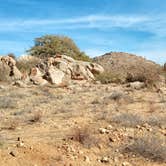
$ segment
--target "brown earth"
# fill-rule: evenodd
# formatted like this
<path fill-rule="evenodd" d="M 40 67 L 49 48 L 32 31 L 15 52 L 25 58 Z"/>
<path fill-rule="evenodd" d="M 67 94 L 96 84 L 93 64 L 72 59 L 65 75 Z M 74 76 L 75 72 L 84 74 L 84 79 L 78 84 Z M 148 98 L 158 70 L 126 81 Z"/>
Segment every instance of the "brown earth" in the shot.
<path fill-rule="evenodd" d="M 11 86 L 5 84 L 0 86 L 0 166 L 88 166 L 98 166 L 102 165 L 119 166 L 162 166 L 166 165 L 166 88 L 162 86 L 160 92 L 150 89 L 135 90 L 125 85 L 121 85 L 111 84 L 107 85 L 83 83 L 61 88 L 56 88 L 50 85 L 45 87 L 33 86 L 26 88 L 19 88 Z"/>

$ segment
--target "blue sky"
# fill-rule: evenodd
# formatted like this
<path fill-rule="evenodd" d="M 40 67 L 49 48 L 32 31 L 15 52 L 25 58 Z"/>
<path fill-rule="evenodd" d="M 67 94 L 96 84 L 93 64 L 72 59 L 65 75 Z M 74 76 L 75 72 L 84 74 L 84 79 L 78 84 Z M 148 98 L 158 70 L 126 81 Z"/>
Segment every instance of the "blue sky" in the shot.
<path fill-rule="evenodd" d="M 82 51 L 85 51 L 88 55 L 93 56 L 101 55 L 107 52 L 114 51 L 118 51 L 134 53 L 155 61 L 159 63 L 164 63 L 166 59 L 166 0 L 90 0 L 14 0 L 0 0 L 0 54 L 5 54 L 12 52 L 18 56 L 24 54 L 26 50 L 33 46 L 34 38 L 47 34 L 52 34 L 67 35 L 73 39 Z"/>

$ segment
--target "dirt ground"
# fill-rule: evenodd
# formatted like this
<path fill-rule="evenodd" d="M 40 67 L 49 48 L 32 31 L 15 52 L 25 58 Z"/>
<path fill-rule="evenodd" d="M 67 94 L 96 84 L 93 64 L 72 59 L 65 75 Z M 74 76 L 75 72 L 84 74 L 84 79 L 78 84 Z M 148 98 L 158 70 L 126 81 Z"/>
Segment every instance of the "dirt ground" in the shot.
<path fill-rule="evenodd" d="M 110 85 L 91 84 L 76 85 L 62 88 L 56 88 L 52 86 L 39 87 L 35 86 L 27 88 L 21 88 L 5 85 L 0 90 L 0 166 L 89 166 L 98 166 L 102 165 L 117 166 L 162 166 L 166 165 L 166 89 L 162 88 L 162 92 L 158 92 L 154 90 L 145 88 L 140 90 L 133 89 L 124 85 L 108 84 Z"/>

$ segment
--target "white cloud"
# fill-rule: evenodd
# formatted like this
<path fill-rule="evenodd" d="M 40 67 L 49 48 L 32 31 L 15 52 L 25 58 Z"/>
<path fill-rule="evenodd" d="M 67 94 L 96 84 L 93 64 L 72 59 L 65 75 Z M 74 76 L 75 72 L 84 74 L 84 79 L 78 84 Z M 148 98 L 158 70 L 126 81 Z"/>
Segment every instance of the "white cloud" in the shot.
<path fill-rule="evenodd" d="M 0 30 L 1 32 L 8 31 L 19 31 L 24 32 L 29 31 L 34 32 L 38 31 L 43 32 L 43 31 L 47 32 L 48 30 L 65 29 L 90 29 L 97 28 L 101 29 L 120 28 L 128 28 L 128 29 L 144 31 L 152 33 L 158 36 L 166 36 L 166 30 L 165 32 L 166 22 L 165 17 L 164 15 L 160 16 L 136 15 L 103 15 L 93 14 L 95 15 L 90 15 L 79 17 L 72 18 L 58 19 L 34 19 L 20 20 L 22 19 L 14 20 L 10 19 L 8 20 L 0 19 Z"/>
<path fill-rule="evenodd" d="M 19 20 L 10 20 L 4 21 L 6 20 L 0 20 L 0 31 L 7 31 L 26 30 L 30 30 L 36 27 L 37 28 L 42 28 L 42 25 L 44 28 L 48 28 L 48 29 L 53 27 L 56 29 L 69 29 L 88 28 L 103 28 L 120 27 L 124 28 L 131 27 L 137 24 L 140 24 L 144 22 L 149 20 L 149 18 L 144 16 L 131 16 L 113 15 L 88 15 L 86 16 L 73 18 L 61 19 L 39 19 Z"/>

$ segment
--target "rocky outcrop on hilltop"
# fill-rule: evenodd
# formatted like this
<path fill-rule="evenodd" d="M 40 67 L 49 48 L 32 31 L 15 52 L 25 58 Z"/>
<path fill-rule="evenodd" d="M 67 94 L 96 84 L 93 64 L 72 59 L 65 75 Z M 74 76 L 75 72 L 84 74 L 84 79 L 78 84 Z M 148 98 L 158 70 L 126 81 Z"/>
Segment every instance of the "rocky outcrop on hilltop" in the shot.
<path fill-rule="evenodd" d="M 89 82 L 94 81 L 95 79 L 94 74 L 99 74 L 103 72 L 105 70 L 101 66 L 95 63 L 75 60 L 72 58 L 65 55 L 56 55 L 56 56 L 41 60 L 42 59 L 38 59 L 38 63 L 33 67 L 30 69 L 30 73 L 21 73 L 18 69 L 16 65 L 16 61 L 11 57 L 7 56 L 3 57 L 2 56 L 0 62 L 2 65 L 0 66 L 5 66 L 2 71 L 2 69 L 0 69 L 2 72 L 6 71 L 7 67 L 9 72 L 6 75 L 14 81 L 18 81 L 17 82 L 13 84 L 18 84 L 22 85 L 20 81 L 16 80 L 20 80 L 27 84 L 28 83 L 32 83 L 36 85 L 44 85 L 48 83 L 54 84 L 56 85 L 60 85 L 67 81 L 68 82 L 72 81 L 73 80 L 85 80 Z M 22 65 L 26 65 L 29 63 L 33 62 L 34 58 L 30 57 L 30 59 L 24 58 L 19 59 L 19 63 L 23 61 Z M 37 61 L 36 57 L 35 59 L 35 63 Z"/>
<path fill-rule="evenodd" d="M 95 63 L 89 62 L 79 61 L 75 60 L 72 58 L 65 55 L 57 55 L 53 57 L 50 57 L 46 60 L 44 60 L 38 64 L 37 63 L 36 67 L 32 68 L 30 74 L 30 80 L 36 84 L 44 84 L 46 83 L 45 80 L 53 84 L 59 85 L 63 83 L 64 80 L 70 81 L 71 80 L 84 80 L 91 81 L 95 80 L 94 74 L 98 74 L 103 72 L 105 70 L 101 66 Z"/>

